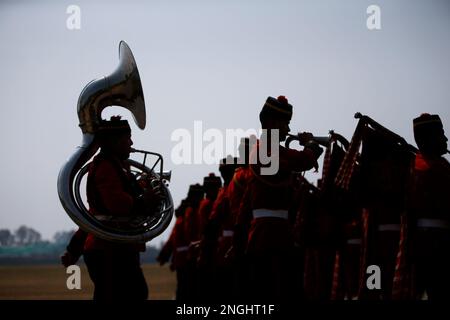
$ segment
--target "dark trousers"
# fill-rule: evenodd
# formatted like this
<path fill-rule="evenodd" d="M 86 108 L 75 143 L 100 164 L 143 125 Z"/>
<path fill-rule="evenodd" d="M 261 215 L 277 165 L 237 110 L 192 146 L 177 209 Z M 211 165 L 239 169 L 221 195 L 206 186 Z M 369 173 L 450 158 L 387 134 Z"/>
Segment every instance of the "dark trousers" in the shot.
<path fill-rule="evenodd" d="M 233 265 L 221 265 L 216 267 L 214 278 L 214 285 L 215 287 L 213 291 L 214 293 L 214 299 L 219 302 L 231 301 L 237 297 L 233 297 L 234 274 Z"/>
<path fill-rule="evenodd" d="M 297 300 L 300 293 L 296 284 L 298 283 L 296 275 L 298 275 L 298 269 L 296 270 L 295 260 L 293 254 L 285 252 L 279 253 L 270 252 L 264 255 L 249 255 L 250 289 L 251 299 L 255 299 L 255 301 L 263 301 L 276 302 Z"/>
<path fill-rule="evenodd" d="M 176 296 L 176 300 L 178 301 L 182 301 L 184 302 L 189 300 L 189 283 L 190 279 L 189 278 L 190 274 L 188 269 L 187 271 L 187 267 L 178 267 L 176 271 L 177 281 Z"/>
<path fill-rule="evenodd" d="M 419 298 L 426 290 L 429 300 L 444 301 L 450 301 L 450 255 L 449 251 L 450 245 L 450 234 L 448 230 L 439 230 L 430 228 L 419 230 L 416 239 L 416 281 L 417 291 Z"/>
<path fill-rule="evenodd" d="M 381 290 L 378 294 L 378 299 L 388 300 L 392 300 L 392 290 L 395 272 L 398 250 L 399 250 L 400 232 L 398 231 L 378 231 L 377 247 L 375 249 L 375 255 L 377 260 L 373 263 L 380 267 L 381 273 Z M 372 290 L 376 292 L 380 290 Z"/>
<path fill-rule="evenodd" d="M 146 300 L 148 297 L 148 289 L 147 284 L 140 266 L 140 261 L 139 252 L 135 251 L 107 250 L 94 250 L 84 253 L 84 260 L 88 269 L 90 277 L 95 286 L 93 299 L 102 301 L 109 300 Z"/>
<path fill-rule="evenodd" d="M 342 285 L 342 292 L 339 293 L 342 300 L 346 295 L 348 299 L 353 299 L 358 294 L 359 284 L 360 266 L 361 250 L 361 246 L 358 244 L 347 244 L 342 251 L 342 265 L 341 263 L 343 277 L 341 285 Z"/>

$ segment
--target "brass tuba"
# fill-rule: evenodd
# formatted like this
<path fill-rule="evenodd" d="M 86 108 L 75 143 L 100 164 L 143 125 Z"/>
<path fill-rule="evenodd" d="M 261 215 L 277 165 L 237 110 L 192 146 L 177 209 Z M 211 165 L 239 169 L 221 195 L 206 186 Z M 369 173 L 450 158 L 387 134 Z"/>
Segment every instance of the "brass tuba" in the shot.
<path fill-rule="evenodd" d="M 115 71 L 108 76 L 89 82 L 82 91 L 79 97 L 77 110 L 79 119 L 79 125 L 83 134 L 82 144 L 60 170 L 57 183 L 58 194 L 62 205 L 69 216 L 77 225 L 85 231 L 107 240 L 119 242 L 146 242 L 162 233 L 169 225 L 173 215 L 173 201 L 167 185 L 171 174 L 163 171 L 163 157 L 157 153 L 133 149 L 132 152 L 144 153 L 144 159 L 143 164 L 129 158 L 129 164 L 138 181 L 148 181 L 148 187 L 159 186 L 163 196 L 157 207 L 157 212 L 136 217 L 129 217 L 95 216 L 89 213 L 83 202 L 80 192 L 80 185 L 84 175 L 88 172 L 88 161 L 94 156 L 98 149 L 95 139 L 96 131 L 101 120 L 101 114 L 104 108 L 114 105 L 124 107 L 130 111 L 136 124 L 140 129 L 144 129 L 146 124 L 146 115 L 144 99 L 139 73 L 132 52 L 125 42 L 121 41 L 119 45 L 119 65 Z M 148 155 L 155 156 L 157 160 L 151 168 L 144 165 Z M 155 169 L 159 164 L 159 170 Z"/>

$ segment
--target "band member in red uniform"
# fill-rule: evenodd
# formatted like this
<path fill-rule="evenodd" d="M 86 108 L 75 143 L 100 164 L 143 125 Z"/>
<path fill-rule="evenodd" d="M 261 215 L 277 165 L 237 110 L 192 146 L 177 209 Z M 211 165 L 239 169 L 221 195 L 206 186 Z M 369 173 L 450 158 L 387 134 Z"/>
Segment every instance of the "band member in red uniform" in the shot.
<path fill-rule="evenodd" d="M 222 232 L 224 222 L 228 219 L 230 215 L 228 194 L 227 189 L 236 168 L 236 158 L 229 157 L 222 159 L 219 166 L 219 170 L 224 181 L 223 186 L 219 189 L 216 200 L 215 200 L 207 222 L 203 231 L 201 246 L 201 252 L 199 262 L 201 264 L 212 264 L 221 263 L 217 260 L 218 246 L 223 237 Z"/>
<path fill-rule="evenodd" d="M 292 115 L 292 106 L 283 95 L 276 99 L 272 97 L 268 98 L 260 113 L 260 119 L 263 131 L 260 139 L 253 149 L 250 157 L 251 169 L 253 174 L 242 200 L 235 232 L 236 244 L 243 240 L 243 236 L 250 225 L 249 234 L 246 249 L 250 265 L 250 283 L 252 296 L 261 300 L 280 301 L 292 298 L 292 282 L 293 268 L 292 258 L 294 242 L 292 232 L 292 223 L 288 214 L 291 204 L 292 188 L 290 184 L 291 171 L 305 171 L 317 166 L 317 160 L 323 150 L 317 145 L 309 145 L 302 151 L 284 148 L 278 144 L 285 140 L 290 129 L 289 125 Z M 273 166 L 278 160 L 278 169 L 265 171 L 260 150 L 270 158 L 269 166 Z M 299 135 L 300 144 L 306 145 L 313 138 L 311 133 Z M 278 151 L 273 146 L 278 147 Z"/>
<path fill-rule="evenodd" d="M 450 301 L 450 220 L 450 164 L 443 156 L 447 152 L 447 141 L 441 120 L 438 115 L 423 114 L 413 121 L 414 127 L 414 136 L 420 152 L 416 154 L 412 198 L 412 214 L 415 219 L 415 236 L 412 250 L 415 258 L 416 274 L 417 298 L 421 298 L 425 290 L 429 300 Z"/>
<path fill-rule="evenodd" d="M 122 120 L 118 117 L 112 117 L 110 121 L 102 120 L 97 136 L 98 142 L 101 149 L 99 153 L 90 164 L 87 181 L 87 198 L 89 205 L 89 212 L 93 215 L 106 215 L 116 217 L 128 217 L 139 214 L 148 209 L 156 206 L 158 202 L 158 194 L 151 190 L 143 193 L 125 161 L 129 158 L 132 144 L 130 126 L 126 120 Z M 105 240 L 79 230 L 75 234 L 62 258 L 63 264 L 74 262 L 82 250 L 89 274 L 95 286 L 94 293 L 94 300 L 145 300 L 148 296 L 148 288 L 140 264 L 140 252 L 145 250 L 145 243 L 127 244 L 117 243 Z"/>
<path fill-rule="evenodd" d="M 187 296 L 190 301 L 198 300 L 198 296 L 197 267 L 197 260 L 196 251 L 199 241 L 199 216 L 198 212 L 200 203 L 204 197 L 204 191 L 203 186 L 197 183 L 198 184 L 191 185 L 188 192 L 188 198 L 189 200 L 187 208 L 185 212 L 183 225 L 184 231 L 183 233 L 188 247 L 186 267 L 186 274 L 187 282 L 186 286 Z"/>
<path fill-rule="evenodd" d="M 249 163 L 250 153 L 253 147 L 256 142 L 256 136 L 252 135 L 251 137 L 243 139 L 239 147 L 239 159 L 240 167 L 236 169 L 228 188 L 228 195 L 230 203 L 230 209 L 231 215 L 230 220 L 226 225 L 227 230 L 233 231 L 232 229 L 236 223 L 239 212 L 241 201 L 245 192 L 247 185 L 250 180 L 252 173 Z"/>
<path fill-rule="evenodd" d="M 228 284 L 232 286 L 229 290 L 228 297 L 234 297 L 242 299 L 248 296 L 248 267 L 246 259 L 242 254 L 243 250 L 236 249 L 233 245 L 234 235 L 234 227 L 236 224 L 242 198 L 252 175 L 249 165 L 250 152 L 257 139 L 256 136 L 253 135 L 248 138 L 242 138 L 239 148 L 239 166 L 235 171 L 227 189 L 227 194 L 229 201 L 229 207 L 230 215 L 222 222 L 223 236 L 219 242 L 219 253 L 223 252 L 220 257 L 223 261 L 223 265 L 228 266 L 233 275 L 233 281 Z M 248 235 L 244 232 L 240 237 L 246 240 Z M 239 244 L 235 247 L 239 248 Z"/>
<path fill-rule="evenodd" d="M 208 176 L 204 177 L 203 183 L 203 187 L 205 191 L 205 198 L 200 202 L 199 209 L 199 239 L 203 235 L 206 225 L 208 221 L 213 208 L 214 203 L 222 186 L 221 178 L 212 173 L 211 172 Z"/>
<path fill-rule="evenodd" d="M 186 301 L 188 298 L 187 283 L 188 285 L 188 274 L 186 270 L 187 262 L 187 257 L 189 245 L 185 234 L 184 221 L 185 212 L 189 202 L 189 198 L 188 198 L 181 201 L 181 203 L 175 211 L 176 221 L 169 238 L 161 250 L 156 260 L 162 265 L 169 261 L 169 259 L 172 255 L 170 269 L 176 271 L 177 282 L 176 295 L 176 301 Z"/>
<path fill-rule="evenodd" d="M 229 266 L 225 265 L 224 260 L 224 245 L 227 239 L 230 239 L 230 235 L 224 229 L 224 225 L 230 217 L 230 212 L 228 194 L 227 189 L 236 168 L 236 158 L 230 156 L 220 161 L 219 170 L 224 181 L 224 185 L 220 188 L 207 223 L 203 232 L 201 243 L 201 249 L 198 262 L 199 266 L 208 269 L 213 269 L 212 275 L 213 279 L 209 288 L 208 298 L 212 301 L 224 301 L 223 298 L 229 296 L 232 287 L 233 279 Z"/>
<path fill-rule="evenodd" d="M 363 240 L 361 248 L 367 253 L 363 255 L 363 262 L 359 267 L 362 274 L 369 265 L 377 265 L 381 271 L 381 284 L 379 290 L 370 290 L 364 281 L 365 275 L 360 275 L 360 289 L 358 295 L 359 299 L 374 299 L 391 300 L 392 296 L 397 257 L 401 240 L 401 217 L 405 210 L 406 203 L 405 199 L 409 183 L 411 167 L 415 154 L 409 151 L 406 147 L 400 146 L 396 138 L 391 136 L 380 130 L 374 130 L 366 128 L 364 132 L 360 162 L 360 181 L 359 185 L 361 204 L 365 217 L 361 221 Z"/>
<path fill-rule="evenodd" d="M 210 173 L 208 176 L 204 177 L 203 186 L 205 193 L 205 198 L 201 200 L 198 211 L 198 233 L 196 243 L 191 249 L 192 259 L 196 260 L 197 290 L 197 298 L 202 301 L 213 298 L 212 297 L 211 293 L 214 288 L 214 271 L 211 264 L 199 263 L 201 251 L 201 241 L 205 231 L 205 228 L 207 224 L 219 191 L 222 185 L 221 178 L 213 173 Z"/>

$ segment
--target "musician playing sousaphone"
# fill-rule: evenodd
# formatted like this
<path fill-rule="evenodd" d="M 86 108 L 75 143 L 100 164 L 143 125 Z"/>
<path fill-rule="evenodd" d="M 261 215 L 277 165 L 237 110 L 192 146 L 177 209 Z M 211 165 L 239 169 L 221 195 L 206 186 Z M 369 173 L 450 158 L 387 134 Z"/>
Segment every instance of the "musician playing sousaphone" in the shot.
<path fill-rule="evenodd" d="M 291 204 L 292 189 L 290 184 L 290 180 L 292 171 L 304 171 L 313 168 L 316 164 L 322 150 L 318 145 L 309 145 L 302 151 L 284 148 L 278 144 L 285 140 L 290 130 L 289 125 L 292 115 L 292 106 L 284 96 L 276 98 L 268 97 L 260 113 L 260 119 L 263 131 L 259 141 L 253 148 L 250 158 L 252 177 L 248 183 L 246 191 L 241 202 L 241 206 L 234 235 L 234 246 L 237 246 L 236 251 L 246 249 L 250 265 L 250 289 L 252 296 L 260 300 L 279 301 L 293 298 L 292 279 L 296 271 L 292 262 L 292 258 L 294 243 L 292 235 L 292 222 L 288 214 Z M 256 155 L 261 156 L 260 149 L 265 149 L 271 160 L 280 163 L 276 171 L 271 174 L 264 173 L 264 165 Z M 304 134 L 299 137 L 300 142 L 306 144 L 312 138 L 312 134 Z M 249 229 L 248 239 L 243 239 L 247 233 Z M 238 244 L 245 241 L 245 245 Z"/>
<path fill-rule="evenodd" d="M 163 171 L 163 158 L 159 153 L 133 149 L 129 123 L 117 116 L 105 121 L 101 116 L 104 109 L 110 106 L 120 106 L 130 111 L 138 128 L 144 129 L 146 125 L 146 115 L 144 97 L 138 70 L 132 53 L 125 41 L 119 43 L 119 64 L 113 73 L 89 82 L 82 91 L 78 100 L 77 110 L 82 137 L 82 143 L 62 167 L 59 173 L 57 182 L 58 196 L 65 211 L 80 228 L 74 235 L 61 259 L 64 266 L 73 265 L 83 253 L 90 276 L 95 285 L 94 300 L 140 300 L 148 298 L 148 289 L 140 265 L 139 252 L 145 250 L 145 242 L 149 241 L 162 233 L 170 223 L 173 213 L 173 201 L 166 183 L 170 178 L 170 173 Z M 86 188 L 88 209 L 80 192 L 81 181 L 86 173 L 88 174 Z M 145 154 L 142 164 L 129 158 L 131 152 Z M 151 168 L 144 165 L 148 155 L 156 156 L 157 160 Z M 153 169 L 159 164 L 159 172 Z"/>
<path fill-rule="evenodd" d="M 411 217 L 414 222 L 411 227 L 414 231 L 415 236 L 412 245 L 412 251 L 416 274 L 417 299 L 421 299 L 425 290 L 429 300 L 450 301 L 450 256 L 449 252 L 450 244 L 450 164 L 443 156 L 447 151 L 447 141 L 439 115 L 423 114 L 419 117 L 414 119 L 414 135 L 419 151 L 416 156 L 413 174 L 413 185 L 411 198 Z"/>
<path fill-rule="evenodd" d="M 89 212 L 95 216 L 107 215 L 112 217 L 123 218 L 139 215 L 148 210 L 155 210 L 159 201 L 157 188 L 149 188 L 143 191 L 130 170 L 130 166 L 126 161 L 129 157 L 133 143 L 131 139 L 131 130 L 127 120 L 122 120 L 118 117 L 112 117 L 110 121 L 101 121 L 97 135 L 98 143 L 101 149 L 90 164 L 87 181 L 87 198 L 89 205 Z M 62 259 L 66 266 L 75 263 L 82 252 L 91 278 L 95 286 L 94 295 L 94 300 L 116 300 L 120 299 L 133 300 L 147 299 L 148 289 L 140 264 L 140 252 L 145 251 L 145 243 L 118 243 L 103 239 L 79 229 L 70 242 Z"/>

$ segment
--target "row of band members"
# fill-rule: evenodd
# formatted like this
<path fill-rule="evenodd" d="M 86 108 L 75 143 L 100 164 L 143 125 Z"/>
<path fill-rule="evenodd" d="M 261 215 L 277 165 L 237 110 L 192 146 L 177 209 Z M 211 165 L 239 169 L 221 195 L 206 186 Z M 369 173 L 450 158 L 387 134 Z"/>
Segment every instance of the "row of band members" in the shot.
<path fill-rule="evenodd" d="M 406 261 L 413 271 L 402 277 L 396 273 L 400 267 L 401 253 L 399 241 L 401 228 L 389 226 L 377 240 L 381 243 L 377 262 L 381 269 L 381 288 L 367 291 L 361 259 L 366 244 L 361 243 L 362 234 L 357 232 L 363 223 L 360 212 L 344 223 L 343 229 L 350 229 L 343 245 L 337 246 L 333 237 L 327 237 L 334 221 L 326 216 L 312 228 L 302 210 L 317 213 L 317 200 L 300 193 L 305 189 L 299 188 L 301 177 L 292 174 L 317 168 L 317 161 L 323 150 L 319 145 L 310 142 L 312 135 L 308 133 L 299 134 L 298 141 L 305 147 L 300 151 L 279 146 L 279 170 L 273 175 L 261 175 L 262 165 L 252 157 L 257 157 L 259 146 L 271 146 L 271 129 L 278 129 L 279 144 L 287 138 L 293 107 L 284 96 L 267 98 L 259 116 L 263 132 L 259 140 L 244 138 L 241 144 L 239 165 L 223 161 L 219 168 L 223 181 L 212 173 L 204 178 L 203 185 L 191 185 L 187 196 L 176 210 L 176 223 L 169 238 L 157 259 L 162 265 L 171 259 L 171 267 L 177 274 L 176 299 L 182 301 L 287 301 L 343 299 L 393 299 L 394 277 L 401 278 L 404 289 L 400 298 L 420 298 L 425 291 L 430 299 L 444 299 L 449 297 L 450 276 L 448 247 L 450 243 L 449 164 L 442 155 L 448 151 L 442 124 L 438 116 L 425 114 L 414 120 L 414 135 L 420 151 L 416 157 L 412 172 L 414 179 L 412 212 L 418 227 L 414 227 L 414 258 Z M 124 161 L 128 158 L 132 142 L 128 123 L 124 120 L 112 119 L 104 122 L 100 137 L 101 151 L 94 160 L 88 174 L 87 193 L 90 210 L 94 215 L 100 212 L 115 215 L 127 215 L 156 203 L 157 193 L 150 191 L 139 199 L 135 181 Z M 127 245 L 108 242 L 79 230 L 72 239 L 62 259 L 65 265 L 73 264 L 82 253 L 91 278 L 95 285 L 94 299 L 147 299 L 148 290 L 139 262 L 139 252 L 145 248 L 144 244 Z M 308 237 L 317 239 L 311 242 Z"/>

